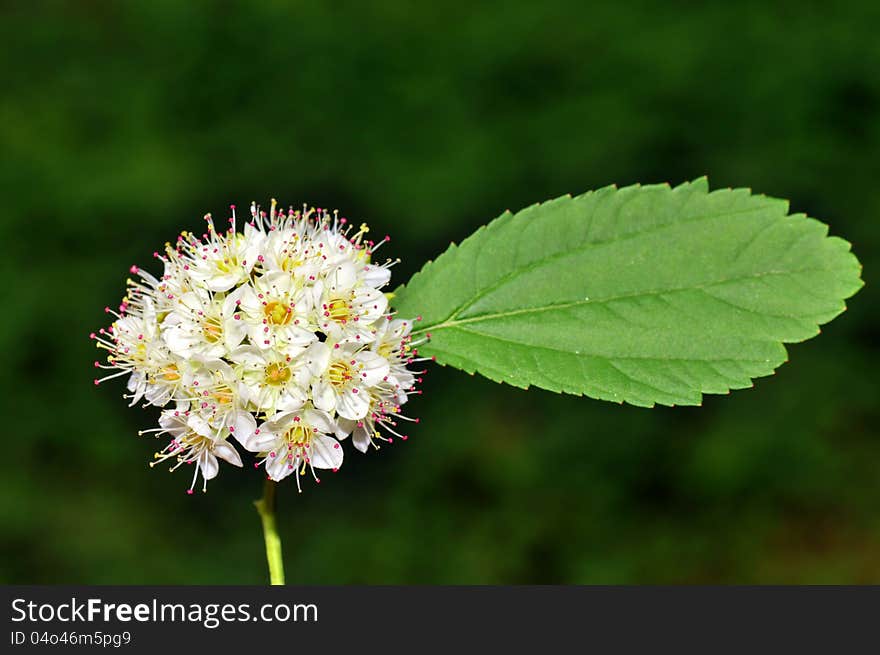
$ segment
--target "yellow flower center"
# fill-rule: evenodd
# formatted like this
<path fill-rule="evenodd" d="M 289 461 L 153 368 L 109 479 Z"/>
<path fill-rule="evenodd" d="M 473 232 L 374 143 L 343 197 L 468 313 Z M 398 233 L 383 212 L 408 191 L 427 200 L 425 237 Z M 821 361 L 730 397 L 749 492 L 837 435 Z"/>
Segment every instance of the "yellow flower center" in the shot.
<path fill-rule="evenodd" d="M 291 377 L 291 372 L 288 367 L 278 363 L 273 363 L 265 368 L 265 380 L 267 384 L 274 385 L 281 385 L 288 381 Z"/>
<path fill-rule="evenodd" d="M 176 381 L 181 378 L 178 367 L 174 364 L 170 364 L 164 371 L 163 374 L 163 378 L 168 381 Z"/>
<path fill-rule="evenodd" d="M 332 385 L 337 388 L 343 387 L 352 377 L 351 367 L 345 362 L 341 361 L 336 361 L 330 365 L 328 372 L 328 377 L 331 384 Z"/>
<path fill-rule="evenodd" d="M 205 339 L 212 344 L 216 343 L 222 338 L 222 328 L 214 321 L 208 319 L 203 324 L 202 328 Z"/>
<path fill-rule="evenodd" d="M 344 323 L 351 319 L 351 315 L 350 308 L 347 302 L 342 299 L 334 299 L 327 304 L 326 311 L 329 318 L 334 321 Z"/>
<path fill-rule="evenodd" d="M 228 387 L 222 387 L 214 391 L 211 395 L 217 403 L 223 405 L 232 403 L 233 399 L 233 394 L 230 388 Z"/>
<path fill-rule="evenodd" d="M 313 432 L 309 427 L 301 423 L 297 423 L 284 434 L 284 438 L 290 446 L 296 446 L 307 447 L 311 440 Z"/>
<path fill-rule="evenodd" d="M 285 256 L 281 262 L 281 267 L 284 272 L 292 272 L 299 268 L 303 263 L 303 259 L 296 259 L 289 256 Z"/>
<path fill-rule="evenodd" d="M 237 256 L 230 256 L 229 258 L 222 260 L 216 260 L 216 266 L 217 270 L 222 273 L 229 273 L 240 266 Z"/>
<path fill-rule="evenodd" d="M 292 312 L 283 303 L 276 301 L 270 301 L 264 307 L 264 314 L 269 323 L 276 325 L 285 325 L 291 320 Z"/>

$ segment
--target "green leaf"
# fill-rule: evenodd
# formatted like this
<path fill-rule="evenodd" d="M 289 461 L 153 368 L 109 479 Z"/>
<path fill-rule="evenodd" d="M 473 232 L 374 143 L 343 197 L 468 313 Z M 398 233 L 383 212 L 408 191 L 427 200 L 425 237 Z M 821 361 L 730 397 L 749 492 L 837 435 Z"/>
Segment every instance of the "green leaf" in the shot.
<path fill-rule="evenodd" d="M 436 356 L 438 362 L 524 388 L 531 386 L 642 406 L 700 404 L 702 395 L 752 386 L 752 378 L 768 375 L 787 359 L 783 343 L 805 341 L 846 308 L 843 300 L 861 288 L 861 266 L 845 240 L 827 236 L 827 226 L 803 215 L 788 215 L 788 201 L 753 194 L 745 189 L 709 191 L 706 178 L 672 188 L 667 185 L 608 187 L 573 198 L 567 196 L 504 214 L 428 264 L 394 295 L 399 316 L 423 316 L 417 332 L 432 334 L 419 353 Z"/>

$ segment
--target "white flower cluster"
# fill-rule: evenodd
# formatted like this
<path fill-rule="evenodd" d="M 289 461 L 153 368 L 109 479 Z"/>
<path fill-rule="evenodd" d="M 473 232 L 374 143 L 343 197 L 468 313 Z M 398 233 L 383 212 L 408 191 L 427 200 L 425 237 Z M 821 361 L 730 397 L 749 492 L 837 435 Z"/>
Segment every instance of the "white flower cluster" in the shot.
<path fill-rule="evenodd" d="M 393 319 L 383 287 L 389 282 L 391 262 L 373 264 L 373 254 L 389 237 L 376 243 L 366 239 L 367 225 L 355 231 L 344 219 L 320 209 L 277 211 L 274 199 L 268 214 L 252 204 L 250 221 L 237 231 L 234 205 L 229 228 L 219 233 L 207 214 L 207 232 L 200 237 L 185 231 L 157 257 L 165 264 L 161 279 L 136 266 L 118 312 L 105 308 L 117 318 L 110 327 L 91 335 L 98 347 L 108 351 L 107 363 L 95 362 L 96 368 L 119 369 L 94 383 L 129 374 L 127 399 L 163 407 L 157 429 L 142 431 L 171 438 L 152 464 L 174 458 L 173 470 L 183 464 L 194 464 L 191 494 L 200 472 L 205 483 L 218 474 L 220 459 L 239 467 L 243 464 L 233 442 L 258 455 L 257 467 L 264 465 L 269 478 L 278 481 L 294 473 L 297 481 L 308 469 L 318 483 L 317 469 L 338 470 L 344 458 L 339 441 L 351 435 L 354 446 L 364 452 L 378 440 L 407 439 L 397 428 L 399 420 L 419 421 L 401 415 L 401 407 L 421 380 L 407 365 L 421 360 L 410 335 L 414 321 Z"/>

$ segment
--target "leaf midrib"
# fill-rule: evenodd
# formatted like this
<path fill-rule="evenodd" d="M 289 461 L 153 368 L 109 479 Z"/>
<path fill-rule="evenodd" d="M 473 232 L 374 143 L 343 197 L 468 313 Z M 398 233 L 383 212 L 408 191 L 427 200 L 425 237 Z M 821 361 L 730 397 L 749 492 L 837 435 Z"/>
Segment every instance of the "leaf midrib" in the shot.
<path fill-rule="evenodd" d="M 685 291 L 702 290 L 723 284 L 749 279 L 757 279 L 777 275 L 789 275 L 813 272 L 827 271 L 830 269 L 818 267 L 797 269 L 765 271 L 746 275 L 725 278 L 696 285 L 649 290 L 601 298 L 590 298 L 582 300 L 544 305 L 501 312 L 483 314 L 462 319 L 452 318 L 437 324 L 421 327 L 412 334 L 416 334 L 461 326 L 468 324 L 489 321 L 524 314 L 538 313 L 591 304 L 599 305 L 623 299 L 652 296 Z M 782 314 L 773 316 L 797 319 L 802 317 L 795 315 Z M 763 317 L 772 315 L 760 312 Z M 745 311 L 753 311 L 746 308 L 740 307 Z"/>
<path fill-rule="evenodd" d="M 725 362 L 738 363 L 755 363 L 766 364 L 772 361 L 765 358 L 760 359 L 746 358 L 719 358 L 697 357 L 692 358 L 680 357 L 665 357 L 650 355 L 608 355 L 586 352 L 576 352 L 544 344 L 538 345 L 496 335 L 475 331 L 459 325 L 455 328 L 474 335 L 512 344 L 523 348 L 543 350 L 562 353 L 568 355 L 605 360 L 664 361 L 706 363 L 721 363 Z"/>
<path fill-rule="evenodd" d="M 511 279 L 534 270 L 547 263 L 576 253 L 585 252 L 594 247 L 630 240 L 657 232 L 667 228 L 680 226 L 712 219 L 716 219 L 762 211 L 768 211 L 769 207 L 753 207 L 751 208 L 702 215 L 685 221 L 675 221 L 658 225 L 615 238 L 593 241 L 540 258 L 521 268 L 514 270 L 500 278 L 494 283 L 476 293 L 464 303 L 449 314 L 441 323 L 457 318 L 464 311 L 493 291 L 502 286 Z M 781 214 L 777 220 L 786 218 L 785 214 Z M 517 215 L 513 214 L 511 220 L 515 220 Z"/>

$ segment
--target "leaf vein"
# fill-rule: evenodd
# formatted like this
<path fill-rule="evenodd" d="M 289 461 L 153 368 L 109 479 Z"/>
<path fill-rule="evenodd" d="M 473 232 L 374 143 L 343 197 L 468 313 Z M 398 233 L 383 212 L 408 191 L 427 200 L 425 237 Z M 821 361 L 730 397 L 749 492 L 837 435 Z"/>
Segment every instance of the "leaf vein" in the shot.
<path fill-rule="evenodd" d="M 734 216 L 767 210 L 767 208 L 758 206 L 746 209 L 701 215 L 697 217 L 683 221 L 673 221 L 654 226 L 615 238 L 590 242 L 540 258 L 527 265 L 512 271 L 494 283 L 479 291 L 462 305 L 451 313 L 444 321 L 455 319 L 465 310 L 496 289 L 502 286 L 509 280 L 531 271 L 549 262 L 580 252 L 584 252 L 594 247 L 633 239 L 674 226 L 685 225 L 712 219 Z M 619 219 L 620 207 L 618 206 L 615 213 L 615 220 Z M 508 220 L 515 220 L 515 214 Z M 471 286 L 476 286 L 475 279 Z M 474 255 L 478 255 L 482 247 Z"/>

